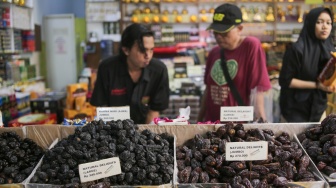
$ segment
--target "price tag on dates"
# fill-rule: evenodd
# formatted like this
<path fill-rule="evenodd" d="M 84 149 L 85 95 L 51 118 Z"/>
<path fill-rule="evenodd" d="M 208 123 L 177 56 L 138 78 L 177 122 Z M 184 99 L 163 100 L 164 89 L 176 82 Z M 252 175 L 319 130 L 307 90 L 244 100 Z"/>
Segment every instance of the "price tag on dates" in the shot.
<path fill-rule="evenodd" d="M 97 161 L 88 163 L 81 164 L 78 166 L 81 183 L 85 182 L 92 181 L 103 178 L 119 174 L 121 173 L 121 169 L 119 157 L 112 157 L 114 158 L 110 158 Z"/>
<path fill-rule="evenodd" d="M 121 120 L 130 119 L 130 107 L 128 106 L 123 106 L 121 107 L 100 107 L 96 108 L 97 116 L 98 119 L 102 119 L 104 121 L 110 121 L 114 120 L 115 121 L 120 119 Z"/>
<path fill-rule="evenodd" d="M 233 121 L 233 122 L 240 121 L 252 121 L 253 119 L 254 111 L 253 106 L 222 106 L 220 110 L 220 121 L 224 122 Z"/>
<path fill-rule="evenodd" d="M 266 141 L 257 141 L 255 142 L 227 142 L 226 145 L 226 160 L 229 161 L 247 161 L 262 160 L 266 160 L 268 155 L 268 142 Z"/>

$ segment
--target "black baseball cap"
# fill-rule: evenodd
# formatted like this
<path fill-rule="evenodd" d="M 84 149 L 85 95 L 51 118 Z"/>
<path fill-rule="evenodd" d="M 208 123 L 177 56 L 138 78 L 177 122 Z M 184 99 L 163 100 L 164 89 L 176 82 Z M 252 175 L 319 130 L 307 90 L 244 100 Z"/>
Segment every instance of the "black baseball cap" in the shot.
<path fill-rule="evenodd" d="M 214 12 L 212 24 L 206 29 L 209 30 L 214 30 L 215 32 L 224 33 L 230 31 L 235 25 L 239 25 L 243 22 L 241 9 L 235 5 L 227 3 L 226 3 L 217 7 Z"/>

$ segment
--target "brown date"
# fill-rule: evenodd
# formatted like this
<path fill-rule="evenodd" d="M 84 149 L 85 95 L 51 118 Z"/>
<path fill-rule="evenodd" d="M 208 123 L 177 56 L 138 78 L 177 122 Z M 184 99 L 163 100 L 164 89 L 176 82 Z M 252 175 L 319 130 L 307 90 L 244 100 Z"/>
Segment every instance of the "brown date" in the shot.
<path fill-rule="evenodd" d="M 199 179 L 200 173 L 200 171 L 196 168 L 190 173 L 190 177 L 188 182 L 191 183 L 197 183 Z"/>
<path fill-rule="evenodd" d="M 220 177 L 220 175 L 219 171 L 210 166 L 206 166 L 205 171 L 206 169 L 206 173 L 207 171 L 209 175 L 216 178 Z"/>
<path fill-rule="evenodd" d="M 226 134 L 226 127 L 225 126 L 221 126 L 217 129 L 216 133 L 219 138 L 220 138 L 224 135 Z"/>
<path fill-rule="evenodd" d="M 244 139 L 246 135 L 246 132 L 243 130 L 236 130 L 236 136 L 240 138 Z"/>
<path fill-rule="evenodd" d="M 196 150 L 195 150 L 193 154 L 194 158 L 199 161 L 202 161 L 203 160 L 203 156 L 201 152 Z"/>
<path fill-rule="evenodd" d="M 330 156 L 335 157 L 336 157 L 336 146 L 331 146 L 331 148 L 330 146 L 328 150 L 327 150 Z"/>
<path fill-rule="evenodd" d="M 214 155 L 216 152 L 210 149 L 201 149 L 200 151 L 203 155 L 207 156 Z"/>
<path fill-rule="evenodd" d="M 318 161 L 322 161 L 326 163 L 328 163 L 332 162 L 332 157 L 330 155 L 326 154 L 324 155 L 320 155 L 316 157 L 317 162 Z"/>
<path fill-rule="evenodd" d="M 309 157 L 307 155 L 303 155 L 300 159 L 299 163 L 299 167 L 298 172 L 301 173 L 305 171 L 307 171 L 308 165 L 309 167 L 310 160 L 309 162 Z"/>
<path fill-rule="evenodd" d="M 242 186 L 243 184 L 245 188 L 253 188 L 252 184 L 249 179 L 245 178 L 243 178 L 242 182 Z"/>
<path fill-rule="evenodd" d="M 287 176 L 285 177 L 288 179 L 293 179 L 295 174 L 297 173 L 297 170 L 295 166 L 289 162 L 287 161 L 285 161 L 282 168 L 283 171 L 286 172 Z"/>
<path fill-rule="evenodd" d="M 232 167 L 228 166 L 223 166 L 218 170 L 224 175 L 230 177 L 232 177 L 236 175 L 236 172 Z"/>
<path fill-rule="evenodd" d="M 243 124 L 239 123 L 235 125 L 234 128 L 236 132 L 239 130 L 243 130 L 244 132 L 244 128 Z"/>
<path fill-rule="evenodd" d="M 210 179 L 209 176 L 209 174 L 207 172 L 203 171 L 200 173 L 199 180 L 199 182 L 202 183 L 208 183 Z"/>
<path fill-rule="evenodd" d="M 251 170 L 261 174 L 261 175 L 265 175 L 269 173 L 270 170 L 266 167 L 263 165 L 253 165 L 251 169 Z"/>
<path fill-rule="evenodd" d="M 335 168 L 328 166 L 327 166 L 323 168 L 322 171 L 323 172 L 329 176 L 331 174 L 336 172 Z"/>
<path fill-rule="evenodd" d="M 236 161 L 238 162 L 233 162 L 229 164 L 229 166 L 238 171 L 240 171 L 244 169 L 246 169 L 246 163 L 242 161 Z"/>
<path fill-rule="evenodd" d="M 273 173 L 268 173 L 265 177 L 268 183 L 271 184 L 273 182 L 275 178 L 279 177 L 279 176 Z"/>
<path fill-rule="evenodd" d="M 322 161 L 319 161 L 317 165 L 316 164 L 317 167 L 320 171 L 326 166 L 328 165 Z M 332 165 L 332 167 L 333 167 L 333 166 Z"/>
<path fill-rule="evenodd" d="M 264 164 L 264 166 L 268 168 L 270 171 L 274 171 L 278 170 L 281 166 L 279 162 L 276 162 L 272 163 Z"/>
<path fill-rule="evenodd" d="M 275 178 L 275 180 L 273 181 L 273 185 L 276 186 L 286 186 L 288 184 L 288 180 L 284 177 L 279 177 Z"/>
<path fill-rule="evenodd" d="M 319 139 L 320 144 L 323 144 L 328 141 L 332 141 L 331 140 L 335 135 L 336 137 L 336 134 L 324 134 L 326 135 L 322 135 Z"/>
<path fill-rule="evenodd" d="M 254 179 L 258 179 L 260 176 L 260 174 L 256 172 L 252 171 L 248 171 L 248 170 L 246 171 L 244 170 L 240 172 L 239 175 L 243 178 L 247 178 L 251 180 Z"/>
<path fill-rule="evenodd" d="M 187 166 L 186 168 L 181 171 L 180 170 L 178 175 L 179 179 L 179 182 L 184 183 L 188 183 L 191 171 L 192 170 L 190 166 Z"/>
<path fill-rule="evenodd" d="M 207 156 L 205 159 L 206 164 L 210 166 L 215 166 L 216 165 L 216 161 L 214 157 L 210 155 L 211 156 Z"/>

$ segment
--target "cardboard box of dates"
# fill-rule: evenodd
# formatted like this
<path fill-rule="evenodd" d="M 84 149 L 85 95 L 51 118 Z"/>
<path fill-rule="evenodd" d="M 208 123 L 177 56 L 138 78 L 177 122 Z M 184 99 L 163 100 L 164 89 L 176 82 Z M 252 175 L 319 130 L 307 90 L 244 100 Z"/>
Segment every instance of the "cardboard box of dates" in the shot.
<path fill-rule="evenodd" d="M 297 140 L 301 143 L 304 150 L 310 157 L 313 162 L 317 167 L 331 187 L 336 185 L 336 114 L 330 114 L 319 124 L 308 128 L 299 134 L 297 136 Z"/>
<path fill-rule="evenodd" d="M 171 126 L 143 125 L 139 125 L 139 132 L 146 130 L 156 134 L 167 134 L 175 136 L 176 152 L 174 159 L 174 167 L 170 166 L 166 171 L 173 171 L 174 175 L 168 184 L 162 183 L 154 187 L 171 187 L 175 186 L 182 187 L 188 186 L 197 187 L 201 186 L 206 187 L 229 187 L 228 181 L 231 185 L 248 185 L 247 178 L 253 186 L 260 183 L 265 186 L 266 182 L 262 180 L 267 176 L 270 182 L 267 182 L 267 185 L 278 185 L 287 184 L 287 186 L 295 186 L 310 187 L 325 187 L 326 184 L 320 173 L 313 164 L 302 163 L 300 167 L 300 160 L 307 162 L 306 158 L 301 159 L 305 152 L 300 150 L 300 145 L 293 139 L 294 135 L 302 133 L 317 125 L 304 123 L 289 124 L 269 124 L 244 124 L 243 126 L 235 124 L 226 126 L 225 129 L 219 127 L 223 125 L 193 125 Z M 267 162 L 268 159 L 264 161 L 234 161 L 228 162 L 223 159 L 223 143 L 224 138 L 236 138 L 229 141 L 243 141 L 232 136 L 234 129 L 234 134 L 242 136 L 244 130 L 246 140 L 248 134 L 254 137 L 260 137 L 262 132 L 264 136 L 268 134 L 267 139 L 272 140 L 277 144 L 269 146 L 271 152 L 277 148 L 277 155 L 273 156 L 269 155 L 272 160 Z M 45 149 L 49 147 L 55 139 L 61 140 L 67 138 L 72 135 L 76 134 L 76 127 L 72 126 L 70 127 L 58 125 L 52 126 L 28 126 L 15 129 L 22 129 L 20 134 L 35 141 Z M 275 168 L 286 170 L 291 170 L 284 173 L 293 173 L 293 181 L 279 176 L 285 172 L 272 173 Z M 49 187 L 53 184 L 35 184 L 29 183 L 24 185 L 27 187 L 33 187 L 37 185 L 44 187 Z M 221 135 L 221 139 L 215 138 L 218 130 L 225 130 L 225 134 Z M 281 142 L 288 143 L 286 147 L 280 149 Z M 0 129 L 0 133 L 11 129 L 11 128 Z M 200 149 L 200 143 L 204 144 L 206 148 Z M 210 140 L 210 147 L 215 153 L 207 149 Z M 110 185 L 114 187 L 122 187 L 125 185 Z M 305 179 L 308 181 L 297 181 L 298 178 Z M 192 145 L 198 142 L 198 148 Z M 42 178 L 44 174 L 37 170 Z M 199 171 L 192 172 L 196 167 Z M 257 180 L 250 179 L 246 177 L 253 177 Z M 152 171 L 157 171 L 154 166 Z M 250 171 L 258 171 L 256 174 Z M 283 167 L 280 163 L 286 164 Z M 285 130 L 287 134 L 282 134 Z M 230 135 L 225 135 L 227 131 Z M 299 165 L 294 167 L 294 163 Z M 191 168 L 187 168 L 189 163 Z M 47 168 L 47 164 L 42 168 Z M 188 182 L 193 180 L 193 184 Z M 77 130 L 79 135 L 82 133 Z M 81 135 L 84 139 L 85 134 Z M 222 164 L 218 166 L 217 162 Z M 152 177 L 155 181 L 155 175 Z M 289 154 L 292 159 L 288 158 Z M 308 168 L 309 172 L 305 172 Z M 302 173 L 302 177 L 298 177 Z M 221 152 L 222 155 L 217 155 Z M 140 156 L 143 154 L 136 154 Z M 242 168 L 249 168 L 247 170 Z"/>
<path fill-rule="evenodd" d="M 294 135 L 303 132 L 309 127 L 314 126 L 305 123 L 291 124 L 231 124 L 223 125 L 215 125 L 213 130 L 207 125 L 207 129 L 198 129 L 201 125 L 195 126 L 184 127 L 184 137 L 178 138 L 176 153 L 178 172 L 177 182 L 179 187 L 261 187 L 301 186 L 306 187 L 325 187 L 327 185 L 321 174 L 313 164 L 303 150 L 298 142 L 293 139 Z M 268 156 L 266 160 L 251 161 L 247 160 L 225 161 L 225 145 L 229 142 L 238 142 L 259 141 L 265 139 L 268 143 Z"/>

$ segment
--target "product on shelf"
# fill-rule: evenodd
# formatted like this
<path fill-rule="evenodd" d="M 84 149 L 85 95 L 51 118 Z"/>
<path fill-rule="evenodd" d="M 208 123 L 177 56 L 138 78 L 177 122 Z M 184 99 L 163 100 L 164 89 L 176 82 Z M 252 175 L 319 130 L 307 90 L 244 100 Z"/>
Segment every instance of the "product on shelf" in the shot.
<path fill-rule="evenodd" d="M 66 107 L 64 110 L 64 118 L 70 119 L 74 119 L 78 118 L 82 119 L 87 118 L 91 120 L 93 120 L 96 113 L 96 109 L 93 105 L 92 107 L 87 100 L 88 90 L 88 83 L 77 83 L 75 84 L 71 84 L 67 86 L 66 103 Z"/>
<path fill-rule="evenodd" d="M 46 125 L 57 124 L 57 115 L 54 113 L 47 114 L 45 113 L 33 113 L 35 114 L 31 114 L 23 115 L 23 116 L 16 119 L 12 120 L 8 123 L 8 127 L 18 127 L 30 125 Z"/>
<path fill-rule="evenodd" d="M 64 114 L 63 110 L 65 107 L 65 100 L 66 96 L 65 93 L 60 93 L 48 93 L 45 95 L 39 97 L 30 101 L 29 106 L 30 104 L 30 108 L 33 113 L 41 113 L 52 114 L 56 114 L 57 118 L 57 123 L 61 123 L 62 122 L 64 118 Z"/>

